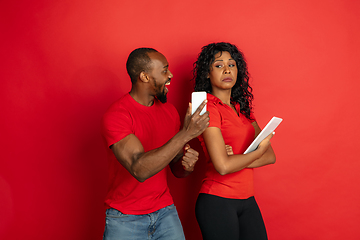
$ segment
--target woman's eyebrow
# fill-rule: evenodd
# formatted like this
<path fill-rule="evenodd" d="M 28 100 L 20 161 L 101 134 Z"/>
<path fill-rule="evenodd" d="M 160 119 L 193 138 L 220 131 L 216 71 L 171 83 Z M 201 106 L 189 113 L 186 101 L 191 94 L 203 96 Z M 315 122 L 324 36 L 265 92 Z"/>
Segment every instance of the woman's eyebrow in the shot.
<path fill-rule="evenodd" d="M 215 62 L 220 61 L 225 61 L 221 59 L 218 60 L 213 61 Z M 229 58 L 231 59 L 227 59 L 230 60 L 235 60 L 233 58 Z"/>

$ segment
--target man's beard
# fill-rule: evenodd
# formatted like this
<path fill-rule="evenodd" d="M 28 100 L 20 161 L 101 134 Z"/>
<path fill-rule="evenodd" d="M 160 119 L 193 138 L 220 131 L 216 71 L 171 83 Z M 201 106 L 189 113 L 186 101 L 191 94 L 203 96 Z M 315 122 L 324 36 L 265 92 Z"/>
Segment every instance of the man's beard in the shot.
<path fill-rule="evenodd" d="M 163 91 L 156 94 L 156 97 L 160 102 L 165 103 L 167 102 L 167 93 L 165 93 L 165 84 L 163 87 Z M 154 83 L 155 87 L 156 87 L 160 86 L 158 85 L 156 80 L 154 77 Z"/>
<path fill-rule="evenodd" d="M 167 102 L 167 93 L 164 92 L 165 88 L 162 92 L 156 95 L 157 98 L 160 102 L 165 103 Z"/>

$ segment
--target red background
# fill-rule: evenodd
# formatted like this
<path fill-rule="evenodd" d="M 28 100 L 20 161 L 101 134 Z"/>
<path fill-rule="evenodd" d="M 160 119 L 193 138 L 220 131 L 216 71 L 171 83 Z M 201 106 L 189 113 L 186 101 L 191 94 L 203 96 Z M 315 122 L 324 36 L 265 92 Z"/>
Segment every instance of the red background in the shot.
<path fill-rule="evenodd" d="M 111 103 L 130 90 L 130 82 L 125 69 L 126 58 L 134 48 L 146 46 L 155 48 L 167 56 L 174 78 L 169 89 L 169 102 L 174 104 L 183 118 L 193 85 L 190 80 L 192 65 L 202 46 L 214 41 L 229 41 L 239 46 L 247 58 L 255 97 L 255 114 L 261 127 L 274 115 L 284 119 L 272 141 L 277 157 L 277 164 L 256 170 L 255 175 L 256 197 L 262 211 L 270 239 L 278 240 L 329 239 L 360 239 L 359 142 L 359 103 L 360 5 L 358 1 L 345 0 L 321 1 L 268 1 L 264 0 L 244 1 L 183 0 L 174 2 L 158 0 L 142 1 L 89 0 L 85 1 L 71 0 L 35 1 L 15 0 L 0 2 L 1 34 L 0 101 L 1 105 L 0 198 L 0 239 L 101 239 L 104 225 L 103 199 L 106 191 L 107 169 L 104 147 L 100 134 L 100 119 Z M 194 173 L 186 179 L 169 178 L 169 184 L 182 221 L 187 239 L 196 240 L 201 238 L 194 214 L 194 205 L 204 166 L 202 157 Z M 200 151 L 198 140 L 192 140 L 191 145 Z"/>

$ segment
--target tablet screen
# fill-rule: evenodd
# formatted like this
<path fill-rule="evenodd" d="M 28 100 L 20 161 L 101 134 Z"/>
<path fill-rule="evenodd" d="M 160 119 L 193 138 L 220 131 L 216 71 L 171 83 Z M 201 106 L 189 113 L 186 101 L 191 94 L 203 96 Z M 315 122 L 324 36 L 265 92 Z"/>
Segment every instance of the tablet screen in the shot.
<path fill-rule="evenodd" d="M 273 117 L 264 128 L 251 144 L 246 150 L 244 153 L 245 154 L 246 154 L 255 150 L 263 139 L 265 139 L 268 135 L 274 131 L 281 122 L 283 119 L 277 117 Z"/>

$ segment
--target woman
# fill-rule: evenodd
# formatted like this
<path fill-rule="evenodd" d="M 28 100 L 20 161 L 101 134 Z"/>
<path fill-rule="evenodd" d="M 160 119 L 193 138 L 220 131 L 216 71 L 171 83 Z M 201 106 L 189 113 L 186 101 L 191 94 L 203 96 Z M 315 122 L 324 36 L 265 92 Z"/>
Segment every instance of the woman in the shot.
<path fill-rule="evenodd" d="M 210 125 L 199 138 L 204 150 L 207 159 L 206 170 L 196 205 L 196 216 L 204 239 L 238 240 L 249 239 L 253 240 L 260 239 L 267 239 L 266 229 L 258 206 L 254 198 L 253 177 L 253 168 L 275 163 L 275 155 L 270 145 L 271 134 L 261 142 L 256 150 L 247 154 L 242 154 L 261 131 L 252 113 L 252 89 L 249 85 L 249 76 L 246 62 L 242 53 L 232 44 L 220 42 L 221 43 L 213 43 L 203 47 L 194 66 L 195 91 L 207 91 L 207 109 L 210 114 Z"/>

